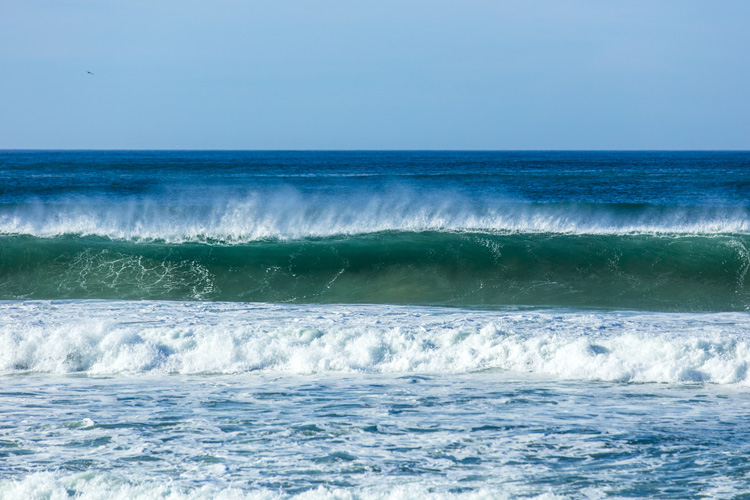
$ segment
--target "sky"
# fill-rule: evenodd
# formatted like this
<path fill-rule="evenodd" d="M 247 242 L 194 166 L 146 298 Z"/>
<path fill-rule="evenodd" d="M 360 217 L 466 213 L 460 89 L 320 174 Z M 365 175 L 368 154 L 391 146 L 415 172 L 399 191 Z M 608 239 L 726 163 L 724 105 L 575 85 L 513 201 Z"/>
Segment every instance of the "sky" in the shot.
<path fill-rule="evenodd" d="M 685 0 L 493 0 L 370 0 L 0 0 L 0 149 L 435 149 L 539 150 L 544 149 L 750 149 L 750 2 L 746 0 L 699 1 Z"/>

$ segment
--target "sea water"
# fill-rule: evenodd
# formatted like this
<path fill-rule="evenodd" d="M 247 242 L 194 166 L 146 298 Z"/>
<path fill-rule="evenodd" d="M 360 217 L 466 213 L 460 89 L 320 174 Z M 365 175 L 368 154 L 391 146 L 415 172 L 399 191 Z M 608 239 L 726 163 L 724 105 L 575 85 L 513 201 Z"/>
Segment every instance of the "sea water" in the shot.
<path fill-rule="evenodd" d="M 0 159 L 0 498 L 197 498 L 740 498 L 750 494 L 750 315 L 750 154 L 738 152 L 60 152 L 8 151 Z"/>

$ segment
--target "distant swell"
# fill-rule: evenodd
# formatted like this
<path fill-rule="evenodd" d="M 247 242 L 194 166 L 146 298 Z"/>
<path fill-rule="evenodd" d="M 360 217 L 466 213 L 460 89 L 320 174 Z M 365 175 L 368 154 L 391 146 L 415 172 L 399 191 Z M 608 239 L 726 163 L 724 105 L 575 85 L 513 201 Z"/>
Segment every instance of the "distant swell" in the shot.
<path fill-rule="evenodd" d="M 750 308 L 750 289 L 747 276 L 750 265 L 750 235 L 629 235 L 507 234 L 432 232 L 386 232 L 358 236 L 262 241 L 231 245 L 216 244 L 113 241 L 107 238 L 69 236 L 46 238 L 23 236 L 0 236 L 0 299 L 147 299 L 315 303 L 375 303 L 493 307 L 513 305 L 623 308 L 669 311 L 741 311 Z"/>
<path fill-rule="evenodd" d="M 411 373 L 463 373 L 490 369 L 568 379 L 638 382 L 749 384 L 750 347 L 745 313 L 688 314 L 591 313 L 554 311 L 495 312 L 389 306 L 287 306 L 114 301 L 110 302 L 26 302 L 0 303 L 0 370 L 7 372 L 87 373 L 91 374 L 148 373 L 214 374 L 261 371 L 301 373 L 338 372 Z"/>

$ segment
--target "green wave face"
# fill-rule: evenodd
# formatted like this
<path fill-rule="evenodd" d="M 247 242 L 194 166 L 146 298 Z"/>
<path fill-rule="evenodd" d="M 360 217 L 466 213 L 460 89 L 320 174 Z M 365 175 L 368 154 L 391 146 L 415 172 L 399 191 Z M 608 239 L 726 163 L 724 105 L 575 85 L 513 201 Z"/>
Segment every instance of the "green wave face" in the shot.
<path fill-rule="evenodd" d="M 625 308 L 671 311 L 717 311 L 748 310 L 750 302 L 746 276 L 750 262 L 750 235 L 703 236 L 499 234 L 421 232 L 413 233 L 397 232 L 338 238 L 258 242 L 240 245 L 142 243 L 72 236 L 44 239 L 25 236 L 0 236 L 0 299 L 141 299 L 332 303 L 377 303 L 466 306 L 472 307 L 541 306 Z"/>

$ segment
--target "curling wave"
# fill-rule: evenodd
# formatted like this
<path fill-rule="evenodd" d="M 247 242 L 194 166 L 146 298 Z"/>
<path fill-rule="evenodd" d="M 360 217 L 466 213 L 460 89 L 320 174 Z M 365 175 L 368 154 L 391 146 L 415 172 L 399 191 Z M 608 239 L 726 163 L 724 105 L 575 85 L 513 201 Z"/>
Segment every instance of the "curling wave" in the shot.
<path fill-rule="evenodd" d="M 741 311 L 750 308 L 750 288 L 747 283 L 750 235 L 693 236 L 509 234 L 421 232 L 388 232 L 361 236 L 283 241 L 262 241 L 238 245 L 139 243 L 94 237 L 37 238 L 25 236 L 0 236 L 0 299 L 140 299 L 318 303 L 375 303 L 499 307 L 510 305 L 623 308 L 664 311 Z"/>

